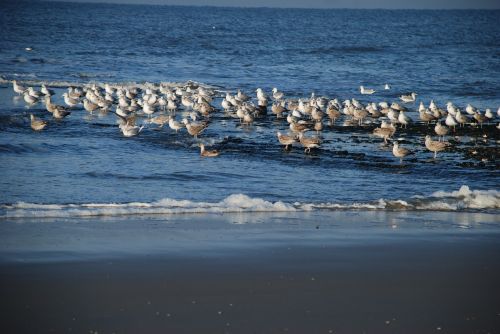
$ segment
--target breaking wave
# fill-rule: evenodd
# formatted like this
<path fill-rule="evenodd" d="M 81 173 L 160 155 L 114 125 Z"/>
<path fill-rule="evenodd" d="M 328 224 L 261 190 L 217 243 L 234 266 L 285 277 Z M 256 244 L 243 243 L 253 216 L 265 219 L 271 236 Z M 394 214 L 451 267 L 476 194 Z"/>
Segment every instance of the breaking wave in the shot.
<path fill-rule="evenodd" d="M 463 186 L 457 191 L 448 192 L 442 191 L 435 192 L 428 196 L 414 196 L 406 200 L 392 200 L 380 199 L 376 201 L 353 203 L 287 203 L 280 201 L 273 202 L 258 198 L 254 198 L 241 194 L 234 194 L 218 202 L 197 202 L 186 200 L 178 200 L 167 198 L 152 202 L 110 203 L 64 204 L 42 204 L 19 202 L 12 204 L 5 204 L 0 206 L 1 213 L 0 218 L 58 218 L 104 216 L 149 215 L 156 214 L 163 215 L 197 213 L 230 213 L 253 212 L 288 212 L 326 210 L 388 210 L 399 211 L 410 210 L 443 211 L 493 210 L 500 209 L 500 191 L 494 190 L 472 190 L 467 186 Z"/>

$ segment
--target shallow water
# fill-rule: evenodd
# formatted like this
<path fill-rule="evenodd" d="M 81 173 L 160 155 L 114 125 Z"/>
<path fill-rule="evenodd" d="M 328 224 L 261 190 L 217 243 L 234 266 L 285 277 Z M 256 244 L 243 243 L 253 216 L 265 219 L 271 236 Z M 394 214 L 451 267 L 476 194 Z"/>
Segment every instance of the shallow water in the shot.
<path fill-rule="evenodd" d="M 0 71 L 4 84 L 0 89 L 0 202 L 5 205 L 20 202 L 52 204 L 154 202 L 166 198 L 199 202 L 218 203 L 234 193 L 273 202 L 282 201 L 287 205 L 331 203 L 352 206 L 356 203 L 371 205 L 380 199 L 412 202 L 415 195 L 430 196 L 437 191 L 452 192 L 467 184 L 472 191 L 499 189 L 498 162 L 473 160 L 466 153 L 478 147 L 492 147 L 497 153 L 498 133 L 492 123 L 481 130 L 459 132 L 453 151 L 439 154 L 436 161 L 422 144 L 423 135 L 434 131 L 420 124 L 415 130 L 397 132 L 405 146 L 415 151 L 415 156 L 400 164 L 380 140 L 370 135 L 374 125 L 326 128 L 321 149 L 307 156 L 299 146 L 286 153 L 278 144 L 274 132 L 286 130 L 286 123 L 269 116 L 259 119 L 250 127 L 241 126 L 237 120 L 219 111 L 200 140 L 222 150 L 221 156 L 215 159 L 200 159 L 197 144 L 184 130 L 177 134 L 166 128 L 159 130 L 150 125 L 136 138 L 124 138 L 118 130 L 113 114 L 89 116 L 81 107 L 63 121 L 53 121 L 40 103 L 28 110 L 6 82 L 13 79 L 54 83 L 61 82 L 200 81 L 226 91 L 241 88 L 250 95 L 258 86 L 268 91 L 275 85 L 292 97 L 309 96 L 311 92 L 341 99 L 354 97 L 364 101 L 395 101 L 400 94 L 410 91 L 419 92 L 417 102 L 434 100 L 442 106 L 449 100 L 464 109 L 466 103 L 496 111 L 500 103 L 500 76 L 499 11 L 404 11 L 244 9 L 54 3 L 8 3 L 0 15 Z M 496 210 L 500 205 L 497 191 L 487 198 L 488 205 L 465 206 L 462 194 L 449 208 L 438 207 L 425 209 Z M 51 122 L 45 130 L 36 134 L 29 127 L 30 111 Z M 381 90 L 369 98 L 359 95 L 359 84 Z M 24 213 L 3 207 L 1 215 L 10 216 Z M 381 89 L 387 81 L 394 88 L 386 92 Z M 56 89 L 58 104 L 63 89 Z M 416 112 L 409 115 L 417 121 Z"/>

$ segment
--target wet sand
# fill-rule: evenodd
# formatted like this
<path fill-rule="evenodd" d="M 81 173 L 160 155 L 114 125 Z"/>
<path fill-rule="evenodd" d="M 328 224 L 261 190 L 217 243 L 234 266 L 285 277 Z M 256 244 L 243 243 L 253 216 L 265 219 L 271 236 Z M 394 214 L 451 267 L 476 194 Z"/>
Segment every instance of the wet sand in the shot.
<path fill-rule="evenodd" d="M 64 237 L 79 230 L 79 236 L 88 247 L 97 247 L 101 239 L 93 237 L 81 226 L 73 221 L 42 224 L 37 233 L 39 239 L 22 251 L 3 246 L 0 267 L 0 328 L 9 333 L 357 333 L 497 333 L 500 328 L 500 230 L 490 223 L 497 220 L 495 215 L 481 214 L 417 213 L 342 213 L 299 215 L 300 223 L 294 223 L 291 215 L 226 215 L 217 217 L 189 215 L 172 219 L 180 225 L 158 225 L 159 219 L 102 223 L 102 240 L 110 240 L 110 249 L 105 245 L 90 255 L 62 246 Z M 22 229 L 30 229 L 30 223 L 3 222 L 1 240 L 12 242 Z M 118 223 L 138 239 L 145 239 L 149 247 L 134 247 L 124 235 L 116 232 L 121 243 L 106 235 L 114 232 Z M 236 217 L 268 220 L 270 225 L 226 225 Z M 466 228 L 440 224 L 441 220 L 459 216 L 475 223 Z M 46 255 L 35 261 L 26 250 L 35 248 Z M 50 232 L 53 248 L 48 250 L 42 241 Z M 163 241 L 163 248 L 145 233 L 146 229 Z M 388 221 L 391 225 L 379 225 L 377 221 Z M 370 214 L 374 216 L 370 224 L 365 221 Z"/>

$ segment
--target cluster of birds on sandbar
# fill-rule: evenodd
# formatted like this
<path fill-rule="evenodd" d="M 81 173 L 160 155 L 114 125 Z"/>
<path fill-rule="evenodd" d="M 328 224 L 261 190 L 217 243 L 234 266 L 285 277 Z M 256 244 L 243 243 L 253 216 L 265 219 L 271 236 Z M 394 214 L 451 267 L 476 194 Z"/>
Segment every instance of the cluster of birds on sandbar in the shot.
<path fill-rule="evenodd" d="M 457 127 L 482 127 L 484 123 L 493 123 L 500 114 L 500 107 L 495 114 L 488 108 L 483 112 L 469 103 L 463 110 L 448 101 L 444 107 L 439 107 L 432 99 L 427 107 L 422 100 L 414 110 L 409 109 L 408 104 L 416 105 L 417 94 L 413 92 L 399 96 L 398 101 L 390 102 L 383 101 L 363 103 L 354 98 L 341 101 L 337 98 L 329 98 L 312 93 L 310 97 L 301 98 L 287 97 L 284 92 L 274 88 L 268 94 L 262 88 L 256 88 L 254 97 L 239 90 L 234 93 L 217 91 L 212 88 L 191 82 L 184 84 L 156 84 L 148 83 L 141 85 L 90 84 L 79 86 L 69 86 L 62 95 L 64 106 L 52 102 L 55 91 L 42 84 L 39 90 L 32 87 L 26 87 L 13 80 L 13 91 L 22 96 L 28 107 L 41 102 L 56 121 L 63 119 L 71 114 L 73 110 L 83 109 L 90 113 L 98 112 L 110 112 L 116 115 L 118 128 L 125 137 L 138 136 L 147 124 L 155 124 L 161 128 L 167 125 L 175 134 L 184 129 L 196 140 L 211 123 L 211 116 L 218 112 L 236 119 L 243 126 L 249 126 L 256 120 L 272 116 L 286 124 L 288 129 L 286 133 L 284 129 L 276 132 L 277 140 L 287 150 L 296 145 L 302 146 L 306 154 L 322 145 L 321 133 L 325 130 L 325 119 L 332 129 L 340 118 L 344 118 L 343 126 L 361 126 L 367 123 L 380 125 L 372 130 L 373 135 L 384 140 L 385 144 L 393 140 L 392 154 L 400 160 L 413 153 L 410 149 L 403 147 L 393 138 L 396 132 L 413 126 L 417 123 L 429 125 L 434 122 L 434 130 L 437 140 L 430 134 L 425 135 L 425 148 L 436 156 L 438 152 L 446 150 L 452 145 L 445 140 L 447 135 Z M 42 131 L 49 123 L 31 114 L 31 128 L 36 131 Z M 200 155 L 206 157 L 215 157 L 221 153 L 217 150 L 207 150 L 204 143 L 199 142 Z M 360 86 L 360 94 L 365 95 L 372 95 L 376 90 Z M 418 113 L 418 121 L 409 116 L 410 111 Z M 180 120 L 176 118 L 179 110 L 186 116 Z M 146 119 L 141 125 L 137 124 L 138 118 Z M 383 89 L 390 90 L 390 86 L 386 84 Z M 500 123 L 495 127 L 500 130 Z M 307 132 L 316 133 L 308 136 Z"/>

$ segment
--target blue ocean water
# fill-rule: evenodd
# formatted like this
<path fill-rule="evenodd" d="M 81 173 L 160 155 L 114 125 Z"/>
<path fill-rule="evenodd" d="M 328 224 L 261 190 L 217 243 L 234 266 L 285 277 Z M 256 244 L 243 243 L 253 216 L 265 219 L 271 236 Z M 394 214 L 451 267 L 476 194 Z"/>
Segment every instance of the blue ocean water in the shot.
<path fill-rule="evenodd" d="M 16 99 L 10 81 L 15 79 L 32 83 L 73 83 L 174 82 L 195 81 L 211 85 L 222 92 L 240 89 L 254 97 L 257 86 L 267 91 L 276 86 L 290 97 L 308 97 L 312 93 L 340 99 L 356 98 L 363 102 L 396 101 L 399 95 L 413 91 L 418 93 L 417 102 L 408 107 L 415 108 L 421 100 L 428 104 L 432 98 L 442 107 L 450 100 L 463 110 L 468 102 L 481 109 L 491 108 L 495 113 L 500 104 L 500 11 L 462 11 L 258 9 L 64 3 L 54 2 L 17 2 L 5 4 L 0 14 L 0 74 L 3 84 L 0 90 L 0 203 L 7 204 L 21 202 L 55 204 L 154 202 L 166 198 L 199 202 L 219 202 L 234 194 L 288 203 L 370 203 L 381 198 L 407 200 L 417 195 L 426 196 L 438 191 L 452 193 L 465 184 L 473 190 L 499 189 L 498 161 L 476 161 L 465 155 L 468 149 L 485 145 L 498 151 L 498 133 L 491 124 L 485 126 L 486 139 L 480 132 L 455 138 L 456 149 L 439 155 L 436 161 L 421 143 L 425 134 L 402 130 L 396 133 L 405 146 L 415 151 L 415 157 L 401 165 L 391 154 L 391 148 L 372 136 L 371 129 L 336 126 L 324 129 L 322 148 L 307 156 L 299 146 L 286 153 L 278 144 L 274 133 L 287 130 L 287 124 L 269 115 L 246 127 L 220 111 L 200 139 L 223 152 L 217 159 L 200 158 L 196 141 L 184 131 L 177 134 L 166 127 L 160 130 L 148 125 L 138 137 L 124 138 L 117 127 L 115 115 L 90 115 L 80 107 L 63 121 L 53 121 L 40 103 L 28 110 L 23 100 Z M 33 132 L 29 126 L 30 111 L 51 122 L 45 131 Z M 375 88 L 377 93 L 368 97 L 359 94 L 359 85 Z M 496 192 L 488 208 L 498 208 L 499 196 Z M 55 101 L 61 103 L 62 88 L 57 88 Z M 384 83 L 389 83 L 393 89 L 384 92 Z M 416 122 L 419 113 L 409 114 Z M 213 103 L 220 108 L 220 98 Z"/>

